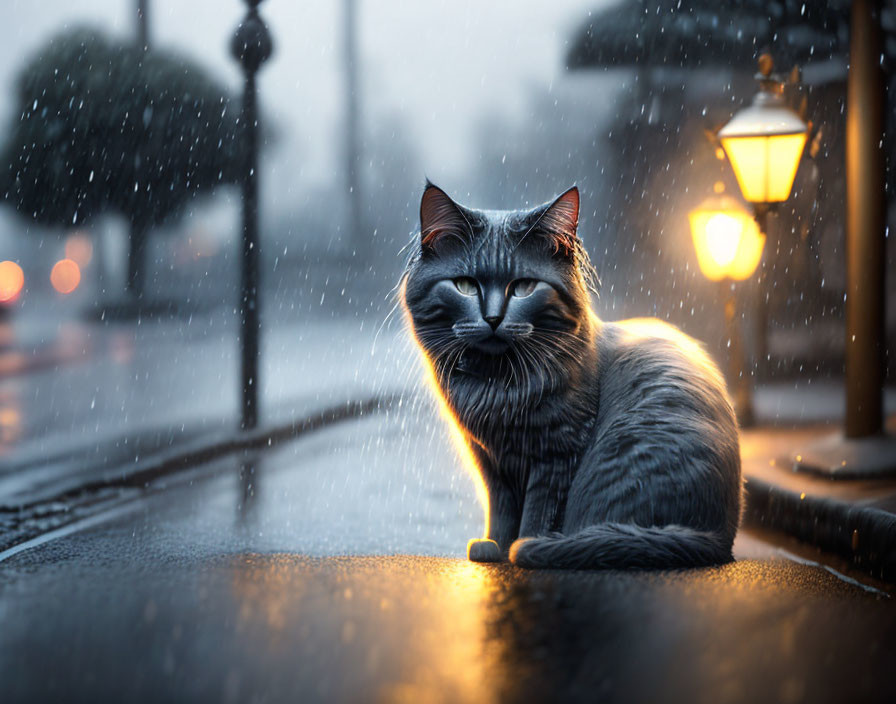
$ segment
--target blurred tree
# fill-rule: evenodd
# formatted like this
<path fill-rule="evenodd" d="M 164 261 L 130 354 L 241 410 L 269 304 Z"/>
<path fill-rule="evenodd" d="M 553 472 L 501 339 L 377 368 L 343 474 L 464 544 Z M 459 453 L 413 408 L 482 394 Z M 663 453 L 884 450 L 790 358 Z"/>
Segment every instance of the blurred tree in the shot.
<path fill-rule="evenodd" d="M 146 278 L 146 242 L 151 227 L 176 218 L 193 197 L 218 185 L 237 182 L 239 165 L 238 110 L 223 87 L 209 77 L 202 68 L 181 57 L 154 50 L 146 52 L 131 41 L 119 41 L 87 29 L 67 32 L 48 41 L 22 69 L 17 83 L 19 115 L 0 154 L 0 195 L 21 213 L 43 224 L 62 227 L 85 223 L 106 211 L 121 212 L 131 223 L 127 289 L 137 300 L 143 296 Z"/>

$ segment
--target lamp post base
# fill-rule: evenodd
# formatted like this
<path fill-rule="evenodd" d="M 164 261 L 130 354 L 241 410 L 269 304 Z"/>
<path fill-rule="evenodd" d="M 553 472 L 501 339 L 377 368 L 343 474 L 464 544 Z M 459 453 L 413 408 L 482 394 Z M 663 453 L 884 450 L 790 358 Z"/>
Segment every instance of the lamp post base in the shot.
<path fill-rule="evenodd" d="M 849 438 L 838 432 L 815 441 L 782 462 L 784 466 L 791 465 L 795 471 L 812 473 L 835 479 L 855 479 L 884 478 L 896 476 L 896 437 L 885 434 L 874 435 L 861 438 Z"/>

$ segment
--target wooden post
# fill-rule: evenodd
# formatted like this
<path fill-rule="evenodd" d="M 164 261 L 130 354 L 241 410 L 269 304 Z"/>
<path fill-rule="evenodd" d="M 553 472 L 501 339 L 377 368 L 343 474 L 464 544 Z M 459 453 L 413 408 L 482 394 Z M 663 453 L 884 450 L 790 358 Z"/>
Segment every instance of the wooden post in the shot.
<path fill-rule="evenodd" d="M 846 173 L 847 187 L 847 245 L 846 356 L 846 416 L 845 433 L 848 438 L 859 438 L 881 433 L 883 426 L 882 390 L 884 375 L 885 249 L 886 205 L 885 197 L 883 137 L 884 129 L 885 84 L 880 59 L 883 46 L 879 3 L 874 0 L 854 0 L 852 6 L 849 67 L 847 91 Z"/>

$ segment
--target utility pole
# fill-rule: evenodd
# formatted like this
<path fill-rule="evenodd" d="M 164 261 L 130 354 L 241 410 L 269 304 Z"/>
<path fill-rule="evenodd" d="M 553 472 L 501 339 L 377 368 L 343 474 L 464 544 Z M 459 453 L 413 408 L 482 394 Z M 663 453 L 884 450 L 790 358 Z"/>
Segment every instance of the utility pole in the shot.
<path fill-rule="evenodd" d="M 362 239 L 362 202 L 360 170 L 359 105 L 357 51 L 357 0 L 343 0 L 343 29 L 344 51 L 346 128 L 345 139 L 345 156 L 346 160 L 345 173 L 349 208 L 348 219 L 349 237 L 356 251 L 362 251 L 366 244 Z"/>
<path fill-rule="evenodd" d="M 243 225 L 240 305 L 241 389 L 242 393 L 241 416 L 241 429 L 246 430 L 255 428 L 258 422 L 259 354 L 260 321 L 259 308 L 259 246 L 258 223 L 258 158 L 259 134 L 256 87 L 256 73 L 272 53 L 273 45 L 269 30 L 259 15 L 257 7 L 262 0 L 245 0 L 249 11 L 237 29 L 231 44 L 232 53 L 242 66 L 245 80 L 241 118 L 242 156 L 244 160 L 242 179 Z"/>
<path fill-rule="evenodd" d="M 143 48 L 144 51 L 148 50 L 150 42 L 149 36 L 148 19 L 147 15 L 149 0 L 136 0 L 137 26 L 137 46 Z"/>

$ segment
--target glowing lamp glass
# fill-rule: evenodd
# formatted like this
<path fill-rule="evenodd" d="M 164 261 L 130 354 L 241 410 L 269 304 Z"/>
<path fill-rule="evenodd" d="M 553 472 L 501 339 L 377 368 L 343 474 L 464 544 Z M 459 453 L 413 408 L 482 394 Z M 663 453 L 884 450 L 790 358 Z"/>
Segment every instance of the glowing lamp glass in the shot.
<path fill-rule="evenodd" d="M 701 272 L 709 279 L 715 281 L 724 279 L 743 280 L 749 278 L 759 264 L 764 246 L 765 238 L 754 219 L 737 202 L 729 198 L 719 198 L 706 201 L 689 215 L 692 236 Z"/>
<path fill-rule="evenodd" d="M 7 260 L 0 262 L 0 303 L 10 303 L 16 299 L 24 286 L 24 273 L 20 266 L 15 262 Z"/>
<path fill-rule="evenodd" d="M 795 113 L 785 106 L 757 98 L 757 102 L 737 113 L 720 131 L 718 136 L 731 163 L 744 198 L 752 203 L 769 203 L 785 201 L 789 197 L 807 137 L 807 126 Z"/>

